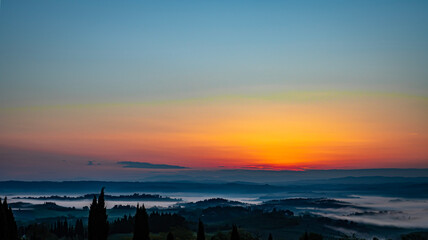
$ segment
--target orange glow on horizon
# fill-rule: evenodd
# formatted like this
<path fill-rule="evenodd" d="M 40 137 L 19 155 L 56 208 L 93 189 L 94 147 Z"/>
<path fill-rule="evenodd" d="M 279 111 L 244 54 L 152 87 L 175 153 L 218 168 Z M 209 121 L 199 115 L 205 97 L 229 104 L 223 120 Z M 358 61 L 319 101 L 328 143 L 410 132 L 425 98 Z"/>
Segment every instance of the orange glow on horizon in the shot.
<path fill-rule="evenodd" d="M 325 101 L 313 103 L 286 103 L 257 100 L 177 103 L 177 104 L 113 106 L 81 108 L 65 108 L 11 112 L 7 117 L 3 115 L 1 121 L 5 127 L 0 138 L 0 144 L 36 150 L 97 157 L 109 161 L 135 161 L 156 163 L 173 164 L 195 168 L 209 168 L 223 166 L 227 168 L 268 169 L 287 169 L 291 170 L 316 169 L 389 167 L 412 166 L 428 167 L 428 152 L 426 148 L 428 128 L 423 120 L 428 119 L 427 113 L 418 112 L 414 100 L 404 104 L 390 99 L 386 101 L 368 99 L 350 99 L 338 101 Z M 427 104 L 423 101 L 416 104 Z"/>

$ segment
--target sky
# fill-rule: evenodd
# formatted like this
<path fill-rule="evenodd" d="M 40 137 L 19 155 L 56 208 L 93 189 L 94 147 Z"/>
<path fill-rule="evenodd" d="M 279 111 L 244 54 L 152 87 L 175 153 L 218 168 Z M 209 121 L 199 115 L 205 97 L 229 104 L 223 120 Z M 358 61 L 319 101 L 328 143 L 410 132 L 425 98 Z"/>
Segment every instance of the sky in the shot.
<path fill-rule="evenodd" d="M 109 178 L 156 171 L 185 171 L 199 169 L 245 169 L 282 170 L 396 168 L 428 168 L 428 1 L 403 1 L 191 1 L 1 0 L 0 11 L 0 172 L 3 179 L 41 178 L 69 176 Z"/>

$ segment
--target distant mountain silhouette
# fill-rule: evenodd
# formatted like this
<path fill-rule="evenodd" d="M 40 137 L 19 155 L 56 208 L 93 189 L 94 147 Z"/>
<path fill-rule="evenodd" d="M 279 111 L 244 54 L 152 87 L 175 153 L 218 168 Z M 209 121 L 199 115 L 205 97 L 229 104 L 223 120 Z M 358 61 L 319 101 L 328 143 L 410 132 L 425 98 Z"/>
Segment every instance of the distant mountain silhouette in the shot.
<path fill-rule="evenodd" d="M 372 176 L 368 177 L 350 177 L 329 179 L 293 181 L 292 182 L 272 184 L 263 184 L 244 182 L 216 183 L 198 182 L 113 182 L 91 181 L 66 181 L 62 182 L 42 181 L 31 182 L 27 181 L 6 181 L 0 182 L 0 194 L 46 194 L 53 193 L 57 194 L 66 193 L 83 193 L 94 192 L 101 186 L 106 186 L 111 192 L 124 193 L 136 192 L 191 193 L 232 194 L 258 194 L 261 196 L 267 196 L 272 195 L 276 198 L 282 194 L 293 194 L 300 197 L 304 196 L 315 197 L 317 192 L 323 192 L 328 193 L 332 196 L 343 196 L 353 194 L 375 195 L 397 197 L 419 198 L 428 197 L 428 178 L 424 177 L 379 177 Z"/>

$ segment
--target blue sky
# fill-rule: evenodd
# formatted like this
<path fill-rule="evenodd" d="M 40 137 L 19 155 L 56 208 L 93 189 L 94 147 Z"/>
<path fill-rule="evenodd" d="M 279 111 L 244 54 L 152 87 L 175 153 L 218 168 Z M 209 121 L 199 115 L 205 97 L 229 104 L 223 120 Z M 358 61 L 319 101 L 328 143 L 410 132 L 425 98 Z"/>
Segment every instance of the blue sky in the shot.
<path fill-rule="evenodd" d="M 0 20 L 1 82 L 1 103 L 3 107 L 16 106 L 85 103 L 144 101 L 148 99 L 169 99 L 230 93 L 240 93 L 255 89 L 296 89 L 323 89 L 336 88 L 383 89 L 427 93 L 428 27 L 427 1 L 233 1 L 204 2 L 200 1 L 55 1 L 2 1 Z"/>

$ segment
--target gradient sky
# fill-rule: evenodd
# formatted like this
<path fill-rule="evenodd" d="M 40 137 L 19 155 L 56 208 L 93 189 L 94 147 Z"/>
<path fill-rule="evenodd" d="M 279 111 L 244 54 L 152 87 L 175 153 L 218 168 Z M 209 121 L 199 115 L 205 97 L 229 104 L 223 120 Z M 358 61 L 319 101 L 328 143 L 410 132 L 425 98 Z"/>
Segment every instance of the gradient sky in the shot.
<path fill-rule="evenodd" d="M 185 171 L 189 169 L 220 169 L 227 168 L 266 169 L 409 168 L 428 168 L 428 1 L 418 1 L 158 1 L 1 0 L 0 12 L 0 173 L 5 180 L 31 176 L 37 179 L 48 176 L 60 177 L 65 173 L 82 177 L 96 174 L 101 177 L 148 171 Z"/>

